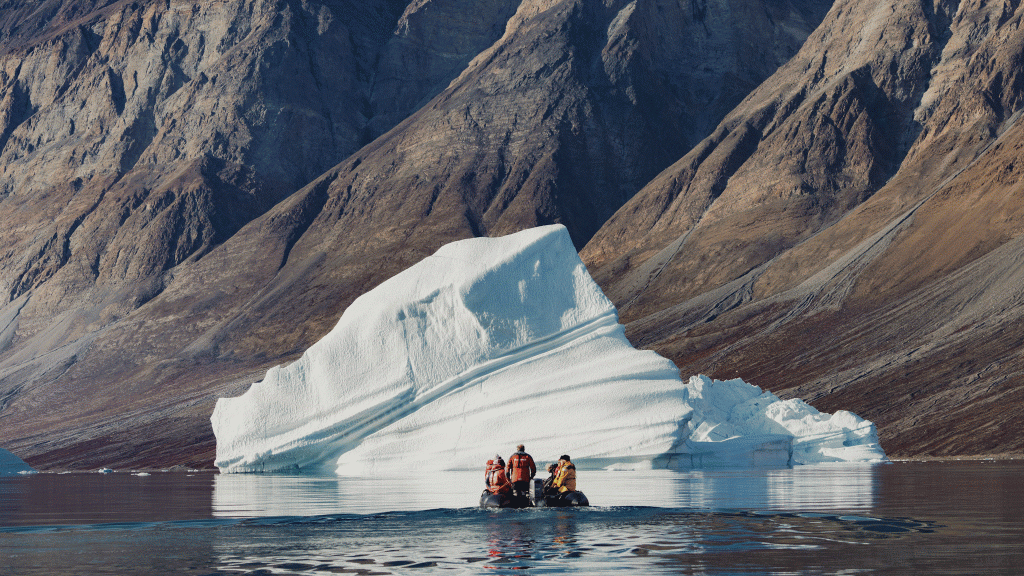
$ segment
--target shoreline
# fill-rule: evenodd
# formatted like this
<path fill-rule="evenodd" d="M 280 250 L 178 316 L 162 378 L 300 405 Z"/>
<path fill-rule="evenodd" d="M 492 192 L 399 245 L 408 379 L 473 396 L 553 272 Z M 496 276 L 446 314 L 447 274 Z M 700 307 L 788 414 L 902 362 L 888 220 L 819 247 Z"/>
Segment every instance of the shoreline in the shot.
<path fill-rule="evenodd" d="M 1024 454 L 1016 453 L 1001 453 L 997 454 L 974 455 L 952 456 L 890 456 L 889 460 L 893 462 L 943 462 L 966 461 L 1017 461 L 1024 460 Z"/>

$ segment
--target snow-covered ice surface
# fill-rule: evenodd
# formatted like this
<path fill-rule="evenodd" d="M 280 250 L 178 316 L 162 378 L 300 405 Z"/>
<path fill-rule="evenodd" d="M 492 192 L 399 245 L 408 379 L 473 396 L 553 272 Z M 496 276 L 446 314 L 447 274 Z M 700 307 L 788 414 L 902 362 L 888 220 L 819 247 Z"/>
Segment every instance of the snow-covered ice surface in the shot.
<path fill-rule="evenodd" d="M 696 376 L 684 385 L 673 363 L 653 352 L 634 349 L 625 337 L 615 309 L 586 271 L 564 227 L 554 224 L 499 238 L 477 238 L 455 242 L 360 297 L 346 310 L 334 329 L 291 365 L 275 367 L 240 397 L 219 399 L 211 419 L 217 439 L 216 465 L 224 472 L 328 470 L 347 475 L 371 475 L 400 470 L 434 471 L 478 468 L 496 452 L 506 455 L 522 442 L 540 463 L 568 452 L 580 468 L 628 468 L 757 465 L 884 459 L 874 426 L 850 413 L 822 414 L 798 400 L 784 401 L 738 380 L 723 383 Z"/>
<path fill-rule="evenodd" d="M 34 473 L 36 471 L 24 461 L 7 450 L 0 448 L 0 476 Z"/>

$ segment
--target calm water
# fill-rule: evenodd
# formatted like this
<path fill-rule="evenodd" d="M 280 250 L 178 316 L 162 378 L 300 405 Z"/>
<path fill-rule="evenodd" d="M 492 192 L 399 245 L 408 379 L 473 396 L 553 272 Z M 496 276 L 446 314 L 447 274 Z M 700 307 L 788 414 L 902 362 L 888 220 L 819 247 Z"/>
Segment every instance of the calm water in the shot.
<path fill-rule="evenodd" d="M 166 473 L 140 477 L 129 474 L 45 474 L 0 479 L 0 574 L 489 574 L 606 573 L 625 570 L 662 574 L 1024 574 L 1024 462 L 951 462 L 814 466 L 780 470 L 627 473 L 580 471 L 579 486 L 596 506 L 586 509 L 481 510 L 475 507 L 483 474 L 459 473 L 433 478 L 371 479 Z"/>

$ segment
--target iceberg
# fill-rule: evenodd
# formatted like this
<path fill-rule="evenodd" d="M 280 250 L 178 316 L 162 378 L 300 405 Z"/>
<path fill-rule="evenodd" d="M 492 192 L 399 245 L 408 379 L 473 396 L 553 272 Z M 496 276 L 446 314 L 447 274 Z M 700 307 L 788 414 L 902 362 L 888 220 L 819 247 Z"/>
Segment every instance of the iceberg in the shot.
<path fill-rule="evenodd" d="M 838 411 L 834 414 L 824 414 L 800 399 L 782 400 L 775 395 L 739 379 L 720 381 L 700 375 L 691 377 L 685 386 L 686 400 L 697 415 L 686 424 L 686 464 L 693 467 L 774 465 L 786 461 L 789 465 L 837 462 L 868 462 L 885 460 L 875 425 L 848 411 Z"/>
<path fill-rule="evenodd" d="M 274 367 L 240 397 L 219 399 L 210 420 L 217 439 L 216 464 L 222 472 L 313 471 L 368 477 L 401 470 L 434 471 L 477 469 L 496 452 L 509 453 L 522 442 L 540 463 L 566 453 L 582 468 L 652 468 L 731 465 L 771 465 L 884 458 L 873 425 L 850 414 L 823 415 L 801 401 L 783 401 L 741 381 L 720 382 L 697 376 L 684 384 L 674 363 L 652 351 L 636 350 L 626 338 L 615 308 L 588 274 L 562 225 L 535 228 L 500 238 L 475 238 L 454 242 L 353 301 L 333 329 L 292 364 Z"/>
<path fill-rule="evenodd" d="M 31 474 L 37 471 L 21 459 L 5 449 L 0 448 L 0 476 L 7 476 L 21 474 Z"/>

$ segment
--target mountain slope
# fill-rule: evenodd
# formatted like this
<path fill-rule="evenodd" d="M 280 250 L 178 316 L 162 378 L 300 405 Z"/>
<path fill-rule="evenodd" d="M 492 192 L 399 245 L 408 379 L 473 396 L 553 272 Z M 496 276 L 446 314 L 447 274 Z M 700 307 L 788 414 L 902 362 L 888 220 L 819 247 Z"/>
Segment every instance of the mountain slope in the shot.
<path fill-rule="evenodd" d="M 208 417 L 216 397 L 238 392 L 270 366 L 294 357 L 324 334 L 356 296 L 453 239 L 482 234 L 501 234 L 542 223 L 563 221 L 581 247 L 609 215 L 711 129 L 719 118 L 796 50 L 825 13 L 826 2 L 758 2 L 739 10 L 706 2 L 444 1 L 323 2 L 237 0 L 213 4 L 186 2 L 53 3 L 45 13 L 18 5 L 3 25 L 18 32 L 2 58 L 0 116 L 0 267 L 0 416 L 3 444 L 40 466 L 208 464 L 213 457 Z"/>
<path fill-rule="evenodd" d="M 877 423 L 885 450 L 895 455 L 937 455 L 1021 452 L 1024 443 L 1007 431 L 1022 401 L 1020 256 L 1022 221 L 1018 152 L 1022 144 L 1020 64 L 1024 43 L 1018 27 L 1024 14 L 1016 3 L 940 2 L 918 4 L 838 1 L 799 53 L 729 115 L 714 134 L 644 188 L 598 232 L 581 254 L 622 312 L 632 340 L 669 356 L 686 372 L 705 371 L 721 377 L 737 375 L 762 386 L 813 401 L 819 409 L 847 408 Z"/>

